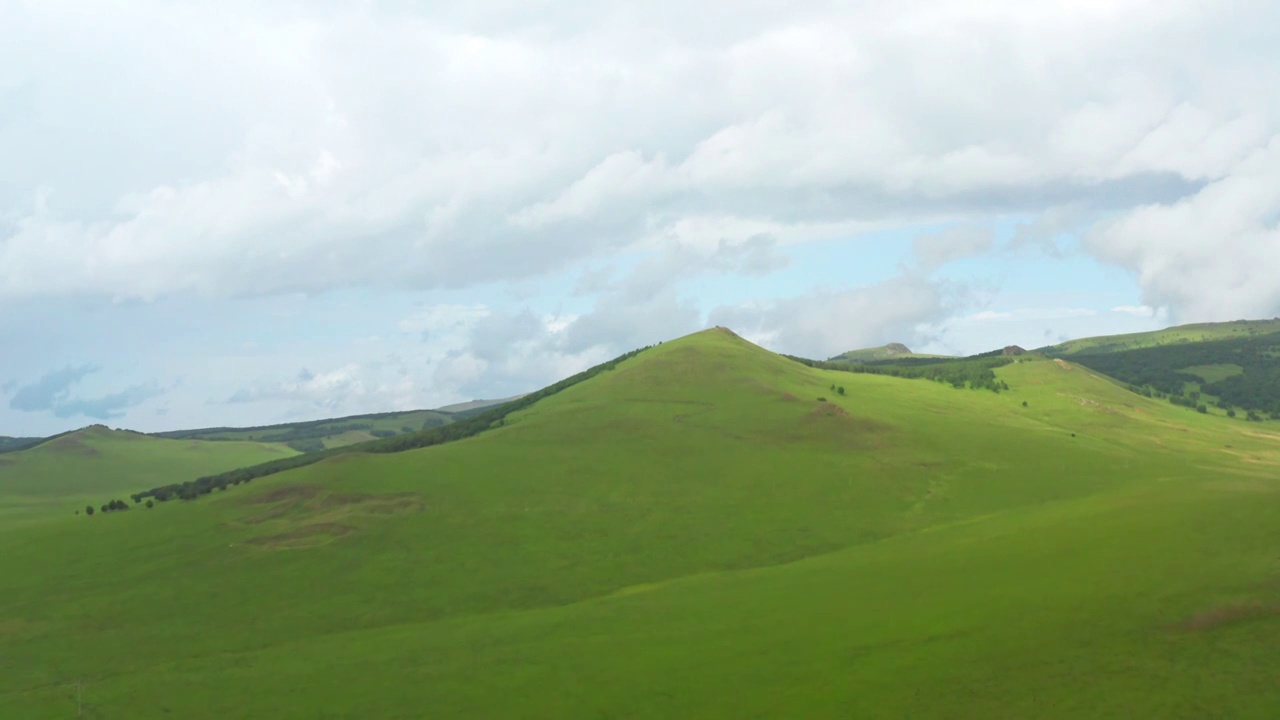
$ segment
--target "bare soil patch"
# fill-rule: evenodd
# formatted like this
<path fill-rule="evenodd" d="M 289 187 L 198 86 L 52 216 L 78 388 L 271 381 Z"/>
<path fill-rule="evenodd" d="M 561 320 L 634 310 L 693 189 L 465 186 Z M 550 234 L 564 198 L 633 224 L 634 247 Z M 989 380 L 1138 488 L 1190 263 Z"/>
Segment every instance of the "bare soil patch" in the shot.
<path fill-rule="evenodd" d="M 258 546 L 281 549 L 307 547 L 323 544 L 356 531 L 354 527 L 338 523 L 317 523 L 300 527 L 276 534 L 251 538 L 245 542 Z"/>
<path fill-rule="evenodd" d="M 1221 606 L 1198 614 L 1180 624 L 1177 629 L 1188 632 L 1201 632 L 1227 626 L 1264 620 L 1280 615 L 1280 604 L 1267 604 L 1260 602 L 1248 602 Z"/>
<path fill-rule="evenodd" d="M 313 510 L 320 512 L 338 509 L 353 510 L 357 513 L 383 515 L 422 510 L 425 506 L 420 497 L 414 493 L 378 494 L 350 493 L 352 494 L 332 494 L 321 498 L 312 505 Z"/>
<path fill-rule="evenodd" d="M 807 417 L 813 418 L 830 417 L 848 417 L 849 413 L 842 407 L 833 403 L 825 402 L 819 404 L 817 408 L 808 413 Z"/>

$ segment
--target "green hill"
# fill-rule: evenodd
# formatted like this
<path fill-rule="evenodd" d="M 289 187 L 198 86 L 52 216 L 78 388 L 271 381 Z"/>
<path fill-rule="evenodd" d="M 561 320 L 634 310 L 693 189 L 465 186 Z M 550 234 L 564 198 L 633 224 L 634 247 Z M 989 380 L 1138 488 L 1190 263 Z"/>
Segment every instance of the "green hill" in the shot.
<path fill-rule="evenodd" d="M 1042 349 L 1043 354 L 1072 359 L 1127 384 L 1136 392 L 1163 398 L 1186 407 L 1255 421 L 1280 420 L 1280 321 L 1238 321 L 1176 327 L 1153 333 L 1088 339 Z"/>
<path fill-rule="evenodd" d="M 160 718 L 687 717 L 1270 717 L 1280 702 L 1279 434 L 1142 397 L 1072 361 L 1026 356 L 992 369 L 1007 390 L 986 393 L 935 382 L 811 367 L 762 350 L 723 330 L 712 330 L 663 344 L 529 404 L 478 435 L 409 452 L 341 455 L 189 502 L 167 502 L 152 510 L 0 528 L 0 703 L 13 717 L 71 717 L 75 682 L 98 717 Z"/>
<path fill-rule="evenodd" d="M 188 440 L 164 440 L 128 431 L 119 431 L 96 425 L 74 432 L 60 435 L 23 450 L 0 455 L 0 517 L 36 514 L 52 510 L 63 516 L 87 504 L 98 505 L 110 499 L 125 499 L 140 488 L 177 479 L 185 479 L 297 454 L 284 446 L 245 442 L 214 443 Z"/>
<path fill-rule="evenodd" d="M 911 358 L 940 358 L 944 356 L 921 354 L 912 352 L 907 346 L 900 343 L 891 343 L 883 346 L 849 351 L 830 358 L 828 362 L 864 363 L 888 361 Z"/>
<path fill-rule="evenodd" d="M 1112 353 L 1122 351 L 1206 342 L 1241 339 L 1261 335 L 1280 333 L 1280 318 L 1272 320 L 1243 320 L 1182 325 L 1151 332 L 1095 337 L 1072 340 L 1037 351 L 1053 356 L 1062 357 Z"/>

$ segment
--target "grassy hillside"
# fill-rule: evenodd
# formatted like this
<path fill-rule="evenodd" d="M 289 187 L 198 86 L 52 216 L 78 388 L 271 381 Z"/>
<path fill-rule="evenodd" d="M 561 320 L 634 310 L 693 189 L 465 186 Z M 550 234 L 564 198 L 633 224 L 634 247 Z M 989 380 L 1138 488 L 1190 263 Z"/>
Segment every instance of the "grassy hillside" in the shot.
<path fill-rule="evenodd" d="M 892 343 L 883 346 L 849 351 L 833 357 L 828 360 L 832 362 L 863 363 L 911 358 L 939 358 L 943 356 L 914 353 L 905 345 L 898 343 Z"/>
<path fill-rule="evenodd" d="M 418 410 L 353 416 L 313 421 L 244 428 L 209 428 L 156 433 L 157 437 L 173 439 L 189 439 L 215 441 L 247 441 L 283 443 L 300 452 L 309 452 L 342 447 L 381 438 L 416 432 L 427 428 L 438 427 L 454 421 L 454 413 L 435 410 Z"/>
<path fill-rule="evenodd" d="M 806 367 L 717 330 L 663 344 L 507 417 L 503 426 L 464 440 L 393 455 L 344 455 L 194 501 L 93 519 L 59 517 L 0 532 L 0 705 L 17 717 L 72 717 L 71 683 L 85 683 L 84 700 L 99 717 L 159 718 L 686 717 L 1270 717 L 1280 702 L 1280 478 L 1280 434 L 1142 398 L 1072 362 L 1027 357 L 993 370 L 1010 389 L 999 393 L 956 389 L 942 383 Z"/>
<path fill-rule="evenodd" d="M 1164 398 L 1187 407 L 1257 421 L 1280 420 L 1280 321 L 1258 321 L 1182 327 L 1143 336 L 1119 336 L 1095 339 L 1079 346 L 1059 346 L 1047 349 L 1045 354 L 1070 358 L 1129 385 L 1137 392 Z"/>
<path fill-rule="evenodd" d="M 1201 342 L 1232 340 L 1280 332 L 1280 318 L 1272 320 L 1245 320 L 1184 325 L 1151 332 L 1096 337 L 1079 339 L 1043 348 L 1039 352 L 1056 357 L 1079 356 Z"/>
<path fill-rule="evenodd" d="M 60 517 L 88 504 L 98 505 L 112 498 L 126 499 L 128 495 L 150 484 L 185 479 L 297 454 L 284 446 L 245 442 L 212 443 L 188 440 L 166 440 L 126 431 L 113 431 L 101 425 L 62 435 L 25 450 L 0 455 L 0 518 L 56 512 Z"/>

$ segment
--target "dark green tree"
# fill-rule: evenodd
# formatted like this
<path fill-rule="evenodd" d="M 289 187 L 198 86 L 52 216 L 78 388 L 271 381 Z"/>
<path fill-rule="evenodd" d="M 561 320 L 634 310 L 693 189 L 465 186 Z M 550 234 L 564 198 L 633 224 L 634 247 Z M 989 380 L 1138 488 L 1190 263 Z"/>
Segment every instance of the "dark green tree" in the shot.
<path fill-rule="evenodd" d="M 91 504 L 90 506 L 86 506 L 86 510 L 85 508 L 86 515 L 91 516 L 94 514 L 95 510 Z"/>

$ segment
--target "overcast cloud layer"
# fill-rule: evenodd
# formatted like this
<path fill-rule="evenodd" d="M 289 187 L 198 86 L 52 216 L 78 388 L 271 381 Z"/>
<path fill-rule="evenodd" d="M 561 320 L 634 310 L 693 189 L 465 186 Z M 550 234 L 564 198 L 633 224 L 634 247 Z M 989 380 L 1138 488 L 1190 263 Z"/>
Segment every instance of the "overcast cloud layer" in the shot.
<path fill-rule="evenodd" d="M 1280 10 L 1274 2 L 1067 1 L 514 3 L 308 2 L 0 2 L 0 435 L 44 434 L 98 420 L 145 429 L 262 422 L 433 405 L 531 390 L 608 356 L 720 322 L 778 351 L 819 357 L 889 340 L 946 353 L 1184 322 L 1280 315 L 1280 52 L 1273 41 Z"/>

